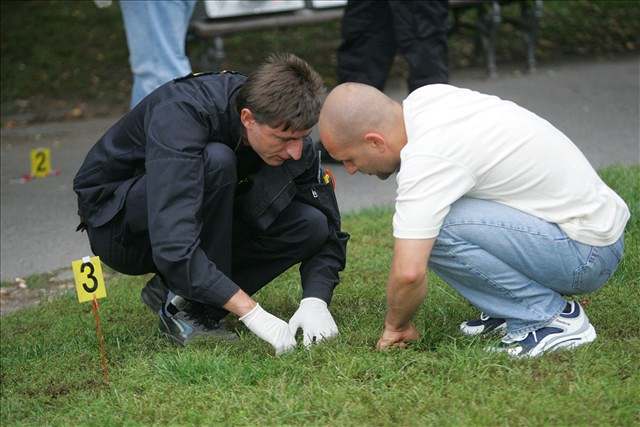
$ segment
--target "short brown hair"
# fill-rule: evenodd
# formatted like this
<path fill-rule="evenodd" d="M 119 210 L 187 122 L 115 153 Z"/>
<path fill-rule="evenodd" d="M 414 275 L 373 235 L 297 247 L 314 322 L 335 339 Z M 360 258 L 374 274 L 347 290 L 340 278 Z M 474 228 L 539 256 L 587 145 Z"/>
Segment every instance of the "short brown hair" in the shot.
<path fill-rule="evenodd" d="M 283 127 L 284 129 L 297 131 L 309 129 L 317 123 L 325 88 L 321 77 L 307 62 L 292 54 L 272 54 L 259 68 L 249 75 L 245 83 L 239 91 L 237 101 L 238 109 L 247 108 L 252 112 L 257 122 L 268 125 L 273 128 Z"/>

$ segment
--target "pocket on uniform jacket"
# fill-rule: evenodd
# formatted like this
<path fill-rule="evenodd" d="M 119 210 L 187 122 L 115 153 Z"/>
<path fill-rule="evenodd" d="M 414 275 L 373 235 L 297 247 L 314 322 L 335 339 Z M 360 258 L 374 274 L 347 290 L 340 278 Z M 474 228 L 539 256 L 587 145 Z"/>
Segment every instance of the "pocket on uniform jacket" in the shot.
<path fill-rule="evenodd" d="M 251 190 L 235 199 L 234 211 L 242 220 L 246 224 L 260 231 L 265 231 L 275 220 L 282 211 L 288 206 L 295 195 L 295 186 L 292 184 L 287 184 L 282 186 L 279 192 L 274 195 L 268 192 L 264 186 L 254 185 Z"/>
<path fill-rule="evenodd" d="M 331 183 L 323 184 L 315 183 L 315 184 L 300 186 L 296 197 L 306 203 L 318 209 L 325 214 L 334 227 L 339 230 L 341 226 L 340 215 L 336 197 Z"/>

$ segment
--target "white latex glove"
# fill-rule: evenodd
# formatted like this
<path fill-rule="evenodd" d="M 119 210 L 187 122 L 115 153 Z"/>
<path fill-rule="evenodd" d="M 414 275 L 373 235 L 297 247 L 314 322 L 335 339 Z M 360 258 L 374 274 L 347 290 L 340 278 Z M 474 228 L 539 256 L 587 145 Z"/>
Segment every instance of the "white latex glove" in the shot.
<path fill-rule="evenodd" d="M 257 304 L 250 312 L 239 318 L 245 325 L 252 332 L 260 338 L 266 341 L 273 346 L 277 355 L 292 350 L 296 345 L 295 337 L 290 331 L 286 322 L 264 310 L 259 304 Z"/>
<path fill-rule="evenodd" d="M 289 327 L 291 330 L 291 334 L 295 337 L 298 328 L 302 327 L 303 331 L 303 344 L 307 346 L 338 335 L 338 328 L 332 316 L 327 307 L 326 302 L 318 298 L 311 297 L 302 299 L 298 309 L 291 318 L 289 322 Z"/>

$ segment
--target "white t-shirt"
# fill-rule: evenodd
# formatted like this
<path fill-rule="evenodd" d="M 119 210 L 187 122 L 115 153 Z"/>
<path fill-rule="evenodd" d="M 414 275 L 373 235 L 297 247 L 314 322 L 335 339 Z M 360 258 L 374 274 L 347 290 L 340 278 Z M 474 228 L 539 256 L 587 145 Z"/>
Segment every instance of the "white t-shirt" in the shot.
<path fill-rule="evenodd" d="M 397 176 L 398 187 L 393 225 L 395 238 L 424 239 L 436 237 L 452 204 L 462 196 L 495 201 L 556 224 L 571 238 L 582 243 L 599 246 L 611 245 L 621 236 L 630 214 L 625 202 L 602 181 L 582 153 L 566 136 L 545 120 L 510 101 L 449 85 L 437 84 L 420 88 L 410 94 L 403 102 L 404 118 L 408 142 L 401 152 L 401 166 Z"/>

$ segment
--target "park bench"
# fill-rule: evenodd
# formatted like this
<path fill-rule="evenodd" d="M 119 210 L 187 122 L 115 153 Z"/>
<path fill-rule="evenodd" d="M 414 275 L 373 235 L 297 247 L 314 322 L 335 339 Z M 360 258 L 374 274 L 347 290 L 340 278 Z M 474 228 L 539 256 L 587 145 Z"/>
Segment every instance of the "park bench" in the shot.
<path fill-rule="evenodd" d="M 488 75 L 493 78 L 497 72 L 495 49 L 497 29 L 501 23 L 508 22 L 522 34 L 526 45 L 528 70 L 532 72 L 536 68 L 535 53 L 539 20 L 542 15 L 542 0 L 449 0 L 450 17 L 449 34 L 459 30 L 474 33 L 476 52 L 485 51 Z M 237 6 L 252 6 L 254 10 L 248 10 L 249 15 L 244 15 L 215 18 L 200 14 L 193 19 L 190 26 L 190 37 L 207 42 L 208 46 L 201 60 L 204 64 L 218 69 L 225 57 L 223 37 L 240 32 L 312 24 L 341 19 L 344 9 L 339 5 L 347 2 L 332 0 L 323 4 L 337 7 L 322 7 L 323 1 L 301 0 L 294 3 L 299 6 L 293 10 L 266 13 L 255 10 L 255 5 L 268 2 L 257 2 L 237 1 Z M 512 6 L 520 8 L 520 16 L 516 18 L 505 17 L 501 9 Z M 209 6 L 214 9 L 217 3 L 211 2 Z"/>

